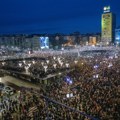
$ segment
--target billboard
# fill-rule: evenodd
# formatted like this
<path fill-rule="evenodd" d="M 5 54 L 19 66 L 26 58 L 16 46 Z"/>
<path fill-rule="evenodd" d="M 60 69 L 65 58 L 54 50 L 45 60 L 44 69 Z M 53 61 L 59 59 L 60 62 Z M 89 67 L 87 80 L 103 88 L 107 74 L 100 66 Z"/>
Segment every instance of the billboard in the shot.
<path fill-rule="evenodd" d="M 49 37 L 40 37 L 40 48 L 43 49 L 49 49 Z"/>
<path fill-rule="evenodd" d="M 104 13 L 109 12 L 110 12 L 110 6 L 106 6 L 103 8 L 104 12 Z"/>

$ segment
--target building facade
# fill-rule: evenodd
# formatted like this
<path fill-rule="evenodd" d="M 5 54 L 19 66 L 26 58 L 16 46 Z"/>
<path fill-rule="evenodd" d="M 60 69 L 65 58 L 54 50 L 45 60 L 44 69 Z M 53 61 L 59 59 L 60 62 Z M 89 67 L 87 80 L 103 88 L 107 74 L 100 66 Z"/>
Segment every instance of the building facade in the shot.
<path fill-rule="evenodd" d="M 101 29 L 101 36 L 102 44 L 105 45 L 109 45 L 113 43 L 115 39 L 115 32 L 116 22 L 115 13 L 114 15 L 111 11 L 110 13 L 110 6 L 106 6 L 108 7 L 104 7 L 104 13 L 102 14 Z"/>
<path fill-rule="evenodd" d="M 115 34 L 115 45 L 119 45 L 120 47 L 120 27 L 118 27 L 117 29 L 116 27 Z"/>

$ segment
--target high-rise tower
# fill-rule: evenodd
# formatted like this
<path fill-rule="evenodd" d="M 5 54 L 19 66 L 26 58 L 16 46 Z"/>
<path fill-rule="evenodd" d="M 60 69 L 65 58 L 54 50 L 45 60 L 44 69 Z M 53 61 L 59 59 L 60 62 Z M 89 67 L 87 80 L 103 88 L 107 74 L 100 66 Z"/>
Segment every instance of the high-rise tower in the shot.
<path fill-rule="evenodd" d="M 114 42 L 115 36 L 115 31 L 116 23 L 115 14 L 113 14 L 110 10 L 110 6 L 106 6 L 105 8 L 104 6 L 102 17 L 102 23 L 101 21 L 102 25 L 101 34 L 102 44 L 105 45 L 109 45 Z"/>

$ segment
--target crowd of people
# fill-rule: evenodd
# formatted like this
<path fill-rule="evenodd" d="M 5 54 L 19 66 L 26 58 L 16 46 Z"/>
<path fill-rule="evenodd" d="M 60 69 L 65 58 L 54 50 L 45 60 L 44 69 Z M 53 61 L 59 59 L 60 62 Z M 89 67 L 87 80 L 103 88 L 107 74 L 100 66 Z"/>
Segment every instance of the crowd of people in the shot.
<path fill-rule="evenodd" d="M 51 85 L 53 89 L 52 93 L 51 90 L 49 96 L 62 103 L 77 109 L 95 117 L 101 120 L 119 120 L 120 116 L 120 111 L 119 107 L 120 107 L 119 99 L 120 89 L 119 90 L 120 84 L 120 61 L 119 63 L 120 58 L 104 58 L 99 57 L 101 58 L 85 59 L 85 60 L 82 66 L 80 62 L 80 67 L 77 68 L 73 71 L 66 76 L 68 76 L 73 79 L 73 84 L 71 85 L 68 84 L 68 89 L 66 93 L 73 93 L 73 97 L 69 99 L 64 99 L 65 96 L 63 94 L 65 91 L 66 90 L 62 88 L 67 88 L 65 84 L 65 87 L 64 84 L 60 85 L 57 86 L 55 82 Z M 98 75 L 95 77 L 93 76 Z M 49 94 L 49 89 L 48 92 Z M 96 65 L 97 63 L 97 67 Z"/>
<path fill-rule="evenodd" d="M 25 88 L 21 88 L 19 93 L 15 94 L 17 95 L 16 99 L 13 97 L 9 99 L 5 103 L 4 99 L 2 102 L 4 105 L 0 108 L 6 108 L 2 112 L 2 119 L 5 120 L 44 120 L 48 119 L 55 120 L 90 120 L 94 119 L 103 120 L 119 120 L 120 116 L 120 78 L 120 56 L 118 55 L 112 56 L 114 55 L 99 54 L 98 56 L 86 57 L 78 57 L 76 53 L 76 55 L 66 54 L 68 55 L 57 55 L 52 57 L 48 57 L 44 62 L 39 61 L 35 61 L 35 63 L 30 65 L 29 72 L 33 75 L 40 77 L 40 74 L 47 74 L 56 73 L 57 71 L 65 69 L 66 70 L 69 68 L 74 69 L 70 72 L 65 74 L 57 78 L 53 78 L 54 82 L 51 81 L 43 90 L 42 85 L 39 91 L 31 88 L 32 89 Z M 47 66 L 46 71 L 43 66 Z M 44 73 L 40 73 L 41 70 Z M 47 69 L 49 72 L 47 73 Z"/>

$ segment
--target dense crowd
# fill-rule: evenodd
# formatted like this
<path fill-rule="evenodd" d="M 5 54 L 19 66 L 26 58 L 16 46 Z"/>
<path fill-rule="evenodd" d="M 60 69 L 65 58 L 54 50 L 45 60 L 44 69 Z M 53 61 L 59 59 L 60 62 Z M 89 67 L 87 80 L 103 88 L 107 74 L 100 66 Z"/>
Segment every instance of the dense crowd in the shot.
<path fill-rule="evenodd" d="M 20 92 L 17 95 L 16 100 L 14 96 L 6 101 L 2 100 L 3 106 L 0 108 L 6 108 L 2 112 L 2 119 L 5 120 L 45 120 L 48 118 L 52 120 L 89 120 L 95 118 L 101 120 L 119 120 L 120 118 L 120 80 L 120 56 L 115 56 L 111 55 L 107 56 L 103 54 L 101 55 L 88 58 L 77 58 L 73 55 L 58 55 L 54 57 L 50 57 L 45 61 L 35 61 L 35 63 L 30 65 L 29 71 L 30 73 L 39 77 L 42 76 L 39 74 L 49 74 L 60 70 L 67 69 L 66 63 L 70 64 L 69 68 L 74 68 L 72 72 L 67 73 L 62 76 L 57 78 L 53 78 L 55 82 L 51 82 L 44 90 L 41 86 L 39 91 L 34 89 L 22 88 Z M 43 66 L 48 66 L 47 70 L 46 72 Z M 42 95 L 49 97 L 49 99 L 45 99 Z M 56 67 L 52 65 L 56 63 Z M 72 96 L 68 96 L 68 94 L 72 94 Z M 79 111 L 71 109 L 74 108 Z M 41 70 L 44 73 L 40 73 Z M 66 104 L 69 107 L 65 107 Z M 83 113 L 84 115 L 80 114 Z M 52 70 L 52 72 L 49 71 Z M 62 61 L 62 66 L 61 64 Z"/>
<path fill-rule="evenodd" d="M 55 82 L 51 85 L 53 89 L 52 93 L 50 90 L 50 97 L 55 99 L 60 102 L 77 109 L 102 120 L 119 120 L 120 116 L 120 108 L 119 110 L 120 104 L 120 98 L 119 100 L 120 94 L 120 88 L 119 90 L 120 84 L 120 61 L 119 63 L 120 58 L 115 59 L 111 58 L 103 58 L 95 59 L 96 58 L 92 59 L 85 60 L 84 64 L 86 64 L 78 68 L 77 67 L 73 73 L 73 71 L 66 76 L 70 76 L 73 80 L 73 84 L 71 85 L 68 84 L 68 89 L 68 93 L 73 93 L 74 97 L 71 98 L 66 100 L 64 95 L 61 95 L 64 93 L 65 89 L 62 88 L 67 88 L 66 86 L 63 87 L 64 84 L 57 86 Z M 98 67 L 95 68 L 94 65 L 99 63 Z M 96 77 L 94 77 L 95 74 L 99 75 Z"/>

